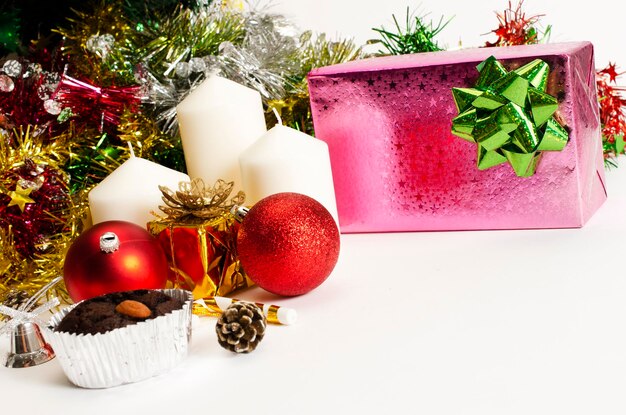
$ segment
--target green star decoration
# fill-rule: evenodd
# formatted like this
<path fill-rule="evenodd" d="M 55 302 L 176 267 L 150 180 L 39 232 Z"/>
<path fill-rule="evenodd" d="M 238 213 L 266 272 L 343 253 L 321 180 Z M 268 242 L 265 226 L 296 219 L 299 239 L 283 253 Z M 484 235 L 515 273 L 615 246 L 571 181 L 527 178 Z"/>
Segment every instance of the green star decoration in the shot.
<path fill-rule="evenodd" d="M 459 115 L 452 120 L 452 134 L 476 144 L 478 148 L 477 166 L 481 171 L 508 161 L 517 175 L 521 177 L 528 177 L 534 174 L 542 151 L 562 151 L 569 139 L 567 132 L 553 116 L 558 107 L 558 102 L 556 98 L 546 93 L 549 70 L 549 65 L 544 61 L 537 59 L 509 73 L 492 55 L 477 66 L 480 75 L 474 88 L 452 88 L 452 92 Z"/>

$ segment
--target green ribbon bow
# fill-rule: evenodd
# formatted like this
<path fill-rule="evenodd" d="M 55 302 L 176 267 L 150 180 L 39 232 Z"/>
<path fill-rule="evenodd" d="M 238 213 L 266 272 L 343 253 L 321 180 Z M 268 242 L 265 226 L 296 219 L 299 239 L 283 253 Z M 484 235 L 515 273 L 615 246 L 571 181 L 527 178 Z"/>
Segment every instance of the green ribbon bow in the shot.
<path fill-rule="evenodd" d="M 451 88 L 459 115 L 452 120 L 452 134 L 478 145 L 477 166 L 481 171 L 508 161 L 518 176 L 527 177 L 534 175 L 542 151 L 562 151 L 568 141 L 568 133 L 553 116 L 558 107 L 556 98 L 546 93 L 549 65 L 544 61 L 537 59 L 511 72 L 507 71 L 492 55 L 476 67 L 480 74 L 474 88 Z"/>

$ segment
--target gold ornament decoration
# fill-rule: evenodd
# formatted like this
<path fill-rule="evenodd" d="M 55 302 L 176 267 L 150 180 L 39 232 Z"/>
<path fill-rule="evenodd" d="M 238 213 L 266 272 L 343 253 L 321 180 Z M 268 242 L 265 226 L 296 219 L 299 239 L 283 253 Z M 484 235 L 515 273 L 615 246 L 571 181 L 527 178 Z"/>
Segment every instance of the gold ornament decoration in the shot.
<path fill-rule="evenodd" d="M 181 182 L 176 192 L 160 185 L 164 204 L 160 208 L 166 215 L 148 224 L 148 229 L 158 240 L 165 252 L 173 274 L 169 283 L 174 287 L 191 290 L 195 299 L 217 295 L 221 296 L 254 285 L 241 268 L 235 249 L 236 227 L 234 215 L 230 211 L 233 206 L 243 204 L 246 195 L 240 191 L 235 196 L 230 197 L 235 183 L 219 180 L 212 186 L 206 186 L 201 178 L 188 182 Z"/>
<path fill-rule="evenodd" d="M 15 190 L 10 192 L 8 197 L 12 198 L 7 206 L 18 206 L 22 212 L 24 212 L 25 206 L 30 203 L 36 203 L 33 199 L 29 197 L 30 193 L 35 189 L 31 188 L 22 188 L 18 183 Z"/>
<path fill-rule="evenodd" d="M 163 186 L 158 186 L 162 193 L 165 206 L 160 206 L 160 208 L 167 216 L 169 221 L 180 223 L 191 223 L 202 222 L 229 213 L 231 208 L 236 205 L 242 205 L 245 199 L 245 195 L 241 190 L 228 201 L 228 198 L 234 187 L 234 182 L 226 182 L 220 178 L 212 187 L 207 187 L 202 179 L 197 178 L 189 182 L 180 182 L 178 191 L 174 192 Z"/>

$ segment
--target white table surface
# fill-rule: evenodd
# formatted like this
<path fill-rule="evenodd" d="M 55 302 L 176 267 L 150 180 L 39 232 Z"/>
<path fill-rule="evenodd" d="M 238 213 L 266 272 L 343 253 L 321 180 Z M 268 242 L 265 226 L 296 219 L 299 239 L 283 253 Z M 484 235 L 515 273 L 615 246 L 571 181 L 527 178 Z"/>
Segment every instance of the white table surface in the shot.
<path fill-rule="evenodd" d="M 250 355 L 234 355 L 219 348 L 214 331 L 215 318 L 196 319 L 189 358 L 171 372 L 143 382 L 104 390 L 84 390 L 70 385 L 56 360 L 38 367 L 22 369 L 0 368 L 0 411 L 42 414 L 130 414 L 133 409 L 146 413 L 189 413 L 312 414 L 400 412 L 427 414 L 624 414 L 626 410 L 626 197 L 626 165 L 623 159 L 621 168 L 608 172 L 609 199 L 583 229 L 563 230 L 455 232 L 343 235 L 340 261 L 328 281 L 312 292 L 298 298 L 280 299 L 255 288 L 238 297 L 290 306 L 297 309 L 300 318 L 295 326 L 271 326 L 259 348 Z M 0 339 L 2 353 L 8 348 L 8 337 Z"/>

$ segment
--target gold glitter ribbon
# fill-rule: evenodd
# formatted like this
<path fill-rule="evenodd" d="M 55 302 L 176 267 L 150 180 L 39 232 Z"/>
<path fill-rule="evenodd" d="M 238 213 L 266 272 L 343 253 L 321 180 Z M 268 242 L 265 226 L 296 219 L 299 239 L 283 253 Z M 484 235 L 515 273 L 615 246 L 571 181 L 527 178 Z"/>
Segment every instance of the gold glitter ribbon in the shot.
<path fill-rule="evenodd" d="M 233 303 L 240 302 L 241 300 L 234 298 L 216 297 L 212 296 L 196 300 L 193 305 L 193 313 L 200 316 L 204 316 L 219 317 L 227 306 Z M 284 314 L 289 318 L 281 320 L 279 317 L 279 311 L 282 307 L 275 305 L 268 305 L 261 303 L 253 303 L 256 305 L 262 310 L 267 319 L 267 322 L 272 324 L 289 325 L 295 323 L 296 313 L 294 309 L 282 309 L 288 312 Z"/>

